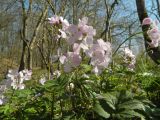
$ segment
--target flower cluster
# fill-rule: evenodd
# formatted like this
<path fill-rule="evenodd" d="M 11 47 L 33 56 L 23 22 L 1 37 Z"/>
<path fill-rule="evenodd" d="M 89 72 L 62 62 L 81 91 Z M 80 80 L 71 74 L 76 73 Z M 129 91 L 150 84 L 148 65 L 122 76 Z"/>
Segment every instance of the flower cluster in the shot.
<path fill-rule="evenodd" d="M 62 38 L 66 38 L 67 37 L 65 32 L 64 32 L 67 28 L 68 30 L 69 24 L 69 22 L 67 20 L 60 16 L 54 15 L 53 17 L 49 18 L 48 19 L 49 23 L 52 25 L 58 26 L 61 28 L 59 29 L 60 35 L 57 35 L 57 37 L 58 39 L 62 37 Z"/>
<path fill-rule="evenodd" d="M 156 21 L 154 21 L 150 18 L 145 18 L 142 23 L 142 25 L 150 25 L 150 28 L 147 32 L 147 33 L 151 40 L 152 41 L 147 44 L 149 44 L 151 48 L 158 47 L 160 40 L 160 30 L 158 28 L 158 22 Z"/>
<path fill-rule="evenodd" d="M 39 83 L 42 85 L 44 85 L 46 81 L 46 76 L 45 78 L 44 76 L 40 78 Z"/>
<path fill-rule="evenodd" d="M 7 76 L 7 80 L 8 78 L 11 82 L 11 86 L 14 88 L 12 89 L 24 89 L 25 88 L 25 84 L 23 82 L 26 80 L 30 80 L 31 79 L 32 71 L 30 70 L 24 69 L 26 70 L 23 70 L 19 72 L 17 71 L 19 70 L 9 70 Z"/>
<path fill-rule="evenodd" d="M 57 25 L 62 24 L 62 30 L 65 30 L 69 25 L 68 21 L 62 17 L 60 17 L 56 15 L 52 16 L 54 17 L 48 18 L 50 24 Z"/>
<path fill-rule="evenodd" d="M 136 59 L 135 55 L 133 54 L 131 50 L 127 47 L 125 47 L 124 52 L 124 61 L 127 65 L 129 70 L 133 71 L 135 67 Z"/>
<path fill-rule="evenodd" d="M 0 105 L 3 105 L 5 101 L 5 98 L 3 94 L 4 94 L 7 88 L 7 86 L 3 84 L 1 84 L 0 87 Z"/>
<path fill-rule="evenodd" d="M 4 103 L 4 96 L 2 94 L 0 97 L 0 105 L 3 105 Z"/>
<path fill-rule="evenodd" d="M 101 39 L 95 40 L 95 42 L 93 37 L 96 35 L 96 30 L 91 26 L 88 25 L 88 18 L 86 17 L 79 19 L 79 21 L 78 25 L 70 24 L 66 21 L 68 20 L 62 18 L 55 15 L 54 17 L 48 18 L 49 22 L 50 23 L 55 25 L 60 24 L 59 26 L 63 26 L 58 30 L 60 32 L 59 37 L 65 39 L 69 47 L 72 48 L 71 50 L 66 53 L 61 53 L 63 54 L 59 57 L 60 63 L 64 65 L 64 71 L 67 72 L 71 72 L 72 70 L 73 69 L 77 67 L 81 64 L 82 60 L 81 54 L 82 52 L 90 59 L 90 63 L 93 67 L 93 72 L 97 74 L 100 74 L 102 70 L 108 66 L 111 56 L 111 45 L 109 42 L 105 42 Z"/>
<path fill-rule="evenodd" d="M 40 84 L 43 85 L 44 85 L 48 78 L 47 75 L 42 75 L 39 81 Z M 61 72 L 57 70 L 55 71 L 54 72 L 52 76 L 50 76 L 50 79 L 56 78 L 60 77 L 61 73 Z"/>

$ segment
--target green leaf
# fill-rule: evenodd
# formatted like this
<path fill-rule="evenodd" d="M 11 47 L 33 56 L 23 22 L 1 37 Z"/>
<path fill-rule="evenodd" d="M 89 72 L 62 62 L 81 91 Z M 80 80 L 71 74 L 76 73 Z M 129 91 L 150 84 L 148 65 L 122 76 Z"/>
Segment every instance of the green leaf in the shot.
<path fill-rule="evenodd" d="M 131 118 L 136 117 L 143 118 L 144 120 L 144 116 L 138 113 L 133 110 L 127 111 L 129 110 L 127 110 L 120 112 L 119 115 L 120 116 L 123 118 Z"/>
<path fill-rule="evenodd" d="M 103 109 L 101 105 L 97 103 L 96 105 L 95 103 L 94 110 L 95 112 L 101 116 L 105 118 L 109 118 L 110 116 L 110 114 L 109 114 Z"/>
<path fill-rule="evenodd" d="M 117 104 L 117 99 L 114 95 L 113 93 L 107 93 L 103 95 L 104 99 L 109 106 L 114 110 L 116 109 L 115 106 L 116 102 Z"/>
<path fill-rule="evenodd" d="M 25 112 L 33 114 L 37 112 L 34 108 L 29 108 L 25 110 Z"/>
<path fill-rule="evenodd" d="M 118 107 L 121 108 L 130 109 L 134 110 L 135 109 L 144 110 L 145 108 L 142 102 L 141 102 L 137 100 L 133 100 L 135 99 L 131 100 L 130 100 L 120 104 L 119 105 Z"/>
<path fill-rule="evenodd" d="M 83 72 L 86 72 L 84 73 L 91 71 L 91 66 L 86 64 L 82 64 L 81 66 L 83 70 Z"/>
<path fill-rule="evenodd" d="M 160 117 L 160 109 L 158 108 L 154 108 L 152 111 L 154 116 L 156 116 Z"/>

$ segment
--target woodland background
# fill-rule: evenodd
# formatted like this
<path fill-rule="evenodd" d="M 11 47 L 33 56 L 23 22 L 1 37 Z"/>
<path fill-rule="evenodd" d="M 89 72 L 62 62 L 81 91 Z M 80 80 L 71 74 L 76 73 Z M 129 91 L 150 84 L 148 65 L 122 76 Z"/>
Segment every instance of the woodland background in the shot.
<path fill-rule="evenodd" d="M 0 118 L 13 119 L 19 118 L 20 119 L 54 119 L 54 117 L 58 115 L 57 119 L 64 118 L 64 116 L 76 116 L 77 120 L 81 116 L 87 119 L 98 119 L 108 118 L 111 120 L 120 119 L 136 119 L 140 117 L 142 118 L 141 114 L 150 120 L 150 119 L 159 120 L 160 110 L 159 111 L 160 103 L 160 78 L 159 74 L 160 70 L 159 66 L 160 62 L 160 51 L 159 47 L 151 48 L 148 43 L 151 41 L 146 32 L 150 27 L 141 25 L 144 18 L 149 17 L 160 22 L 160 0 L 0 0 L 0 80 L 4 80 L 9 69 L 17 69 L 20 71 L 26 69 L 32 70 L 33 74 L 31 83 L 27 84 L 27 88 L 23 91 L 19 92 L 18 90 L 7 93 L 9 102 L 0 108 Z M 105 41 L 109 41 L 112 45 L 112 61 L 110 67 L 112 71 L 107 70 L 98 78 L 92 75 L 94 84 L 89 85 L 84 82 L 80 72 L 79 77 L 65 74 L 43 86 L 39 86 L 38 80 L 41 78 L 39 77 L 49 71 L 51 74 L 60 67 L 58 63 L 53 65 L 54 57 L 57 53 L 57 49 L 58 47 L 56 41 L 57 32 L 48 22 L 48 18 L 54 15 L 62 16 L 69 21 L 69 23 L 77 24 L 79 19 L 83 18 L 84 16 L 88 17 L 89 25 L 92 25 L 96 30 L 96 39 L 101 38 Z M 135 71 L 129 72 L 124 70 L 123 61 L 121 52 L 125 47 L 129 47 L 136 56 L 136 64 Z M 101 104 L 101 103 L 98 97 L 94 102 L 94 93 L 99 94 L 109 92 L 109 95 L 104 97 L 107 102 L 106 103 L 109 107 L 96 105 L 96 110 L 94 109 L 96 100 Z M 69 77 L 76 87 L 69 91 L 63 88 L 70 85 Z M 36 95 L 40 93 L 40 98 Z M 109 101 L 113 101 L 114 106 Z M 119 101 L 115 106 L 115 101 Z M 147 105 L 151 102 L 154 104 Z M 118 108 L 120 105 L 123 109 Z M 93 113 L 95 110 L 98 114 Z M 62 47 L 66 47 L 64 43 Z M 122 109 L 124 113 L 120 113 Z M 148 99 L 150 102 L 146 102 Z"/>

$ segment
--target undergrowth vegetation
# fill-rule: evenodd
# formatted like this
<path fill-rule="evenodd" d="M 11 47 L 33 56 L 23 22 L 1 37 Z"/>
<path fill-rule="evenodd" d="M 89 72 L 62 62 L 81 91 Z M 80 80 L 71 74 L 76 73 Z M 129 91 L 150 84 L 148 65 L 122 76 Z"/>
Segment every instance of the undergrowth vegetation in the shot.
<path fill-rule="evenodd" d="M 0 113 L 0 119 L 9 120 L 76 120 L 135 120 L 139 119 L 144 120 L 159 120 L 160 116 L 160 74 L 159 76 L 160 68 L 154 64 L 151 64 L 150 60 L 146 61 L 145 57 L 137 57 L 137 63 L 136 61 L 136 57 L 129 48 L 125 47 L 122 51 L 121 60 L 116 60 L 112 55 L 112 48 L 110 43 L 100 39 L 94 40 L 94 36 L 96 35 L 96 30 L 91 26 L 87 25 L 88 19 L 85 17 L 80 20 L 78 25 L 69 24 L 67 20 L 55 15 L 54 17 L 48 19 L 51 27 L 56 28 L 57 40 L 60 48 L 56 49 L 57 55 L 53 56 L 53 63 L 47 63 L 48 70 L 42 70 L 38 69 L 28 70 L 25 69 L 20 71 L 16 70 L 8 70 L 8 74 L 6 76 L 6 82 L 10 86 L 1 85 Z M 52 72 L 52 68 L 54 68 Z"/>

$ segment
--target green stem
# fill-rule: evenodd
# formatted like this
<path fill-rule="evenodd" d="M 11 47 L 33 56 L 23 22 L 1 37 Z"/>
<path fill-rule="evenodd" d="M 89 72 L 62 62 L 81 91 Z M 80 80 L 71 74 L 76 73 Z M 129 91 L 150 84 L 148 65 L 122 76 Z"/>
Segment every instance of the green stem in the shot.
<path fill-rule="evenodd" d="M 60 104 L 61 114 L 62 116 L 61 117 L 63 118 L 63 109 L 62 100 L 60 100 Z"/>
<path fill-rule="evenodd" d="M 52 93 L 52 99 L 51 112 L 51 120 L 54 118 L 54 93 Z"/>

